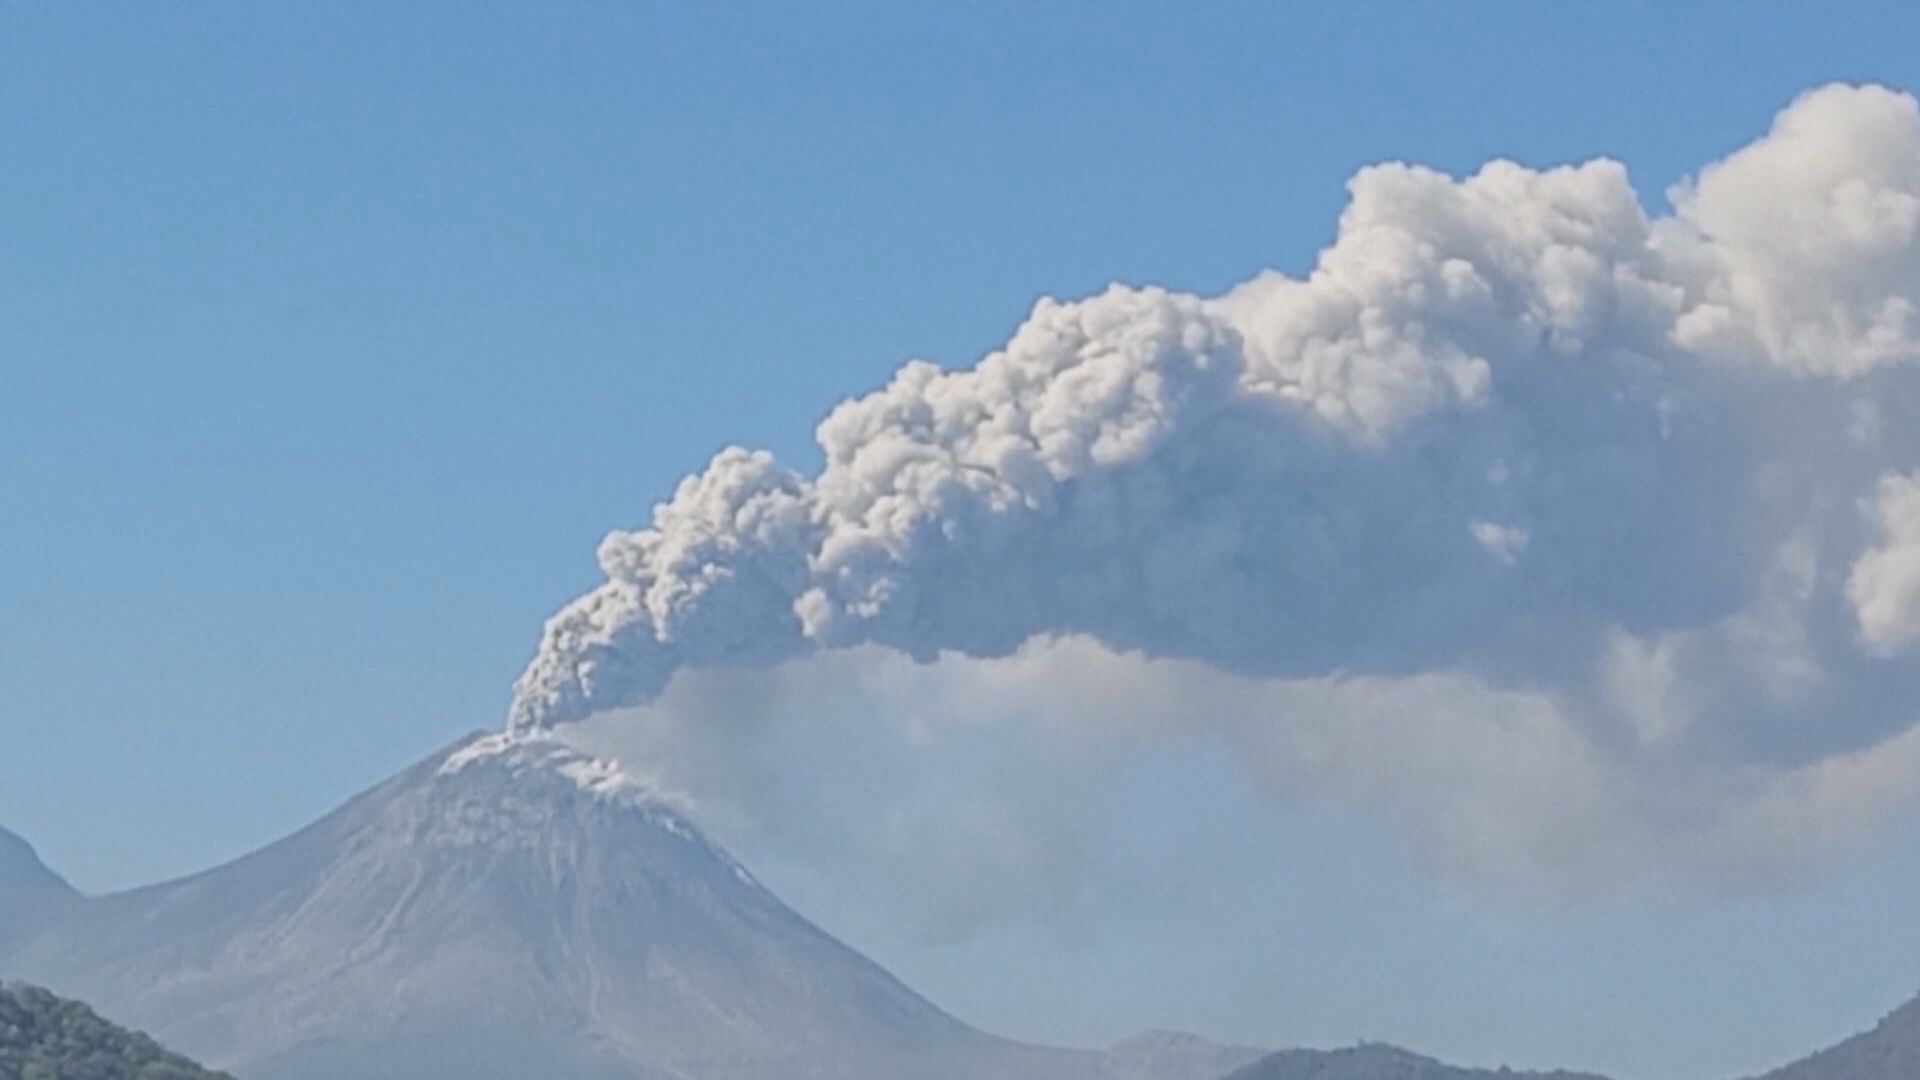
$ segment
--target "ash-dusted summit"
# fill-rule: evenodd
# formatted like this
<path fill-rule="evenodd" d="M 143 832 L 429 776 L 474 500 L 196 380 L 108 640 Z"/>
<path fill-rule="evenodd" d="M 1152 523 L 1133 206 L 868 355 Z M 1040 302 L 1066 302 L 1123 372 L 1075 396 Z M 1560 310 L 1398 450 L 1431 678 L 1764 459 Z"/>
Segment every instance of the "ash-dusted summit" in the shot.
<path fill-rule="evenodd" d="M 101 898 L 80 898 L 13 837 L 0 838 L 0 912 L 19 914 L 0 922 L 0 972 L 68 992 L 198 1058 L 252 1080 L 526 1080 L 604 1080 L 670 1077 L 706 1080 L 1211 1080 L 1259 1055 L 1191 1040 L 1148 1039 L 1105 1053 L 1023 1046 L 960 1023 L 789 909 L 668 804 L 613 766 L 541 739 L 477 736 L 372 789 L 307 829 L 231 864 L 182 880 Z"/>

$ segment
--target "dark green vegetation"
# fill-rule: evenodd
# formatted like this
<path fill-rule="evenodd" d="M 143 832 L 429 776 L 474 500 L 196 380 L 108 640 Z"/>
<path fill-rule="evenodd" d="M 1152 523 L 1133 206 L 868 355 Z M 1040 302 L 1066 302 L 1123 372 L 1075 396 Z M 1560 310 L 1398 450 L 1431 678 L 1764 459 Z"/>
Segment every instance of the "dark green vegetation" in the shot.
<path fill-rule="evenodd" d="M 225 1074 L 212 1072 L 164 1049 L 147 1036 L 125 1030 L 99 1017 L 87 1006 L 32 987 L 0 986 L 0 1080 L 233 1080 Z"/>

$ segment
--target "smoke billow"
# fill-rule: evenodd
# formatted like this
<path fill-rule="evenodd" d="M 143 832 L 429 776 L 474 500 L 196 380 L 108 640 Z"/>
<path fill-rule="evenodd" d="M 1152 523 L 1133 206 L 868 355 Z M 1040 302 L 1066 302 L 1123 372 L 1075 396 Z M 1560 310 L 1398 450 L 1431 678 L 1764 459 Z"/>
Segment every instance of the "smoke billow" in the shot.
<path fill-rule="evenodd" d="M 600 545 L 604 583 L 554 615 L 516 688 L 508 725 L 517 731 L 655 703 L 679 673 L 775 669 L 829 649 L 927 660 L 1021 656 L 1048 641 L 1171 669 L 1207 708 L 1169 708 L 1254 760 L 1267 781 L 1366 789 L 1419 829 L 1446 829 L 1449 819 L 1405 802 L 1451 786 L 1501 791 L 1503 821 L 1559 797 L 1563 815 L 1546 835 L 1495 840 L 1487 832 L 1437 841 L 1452 851 L 1493 843 L 1487 862 L 1563 858 L 1565 814 L 1629 819 L 1663 860 L 1746 859 L 1725 838 L 1733 820 L 1790 832 L 1815 846 L 1887 813 L 1920 789 L 1910 738 L 1920 671 L 1920 110 L 1912 97 L 1877 87 L 1827 86 L 1794 101 L 1767 134 L 1670 192 L 1671 213 L 1651 213 L 1607 160 L 1539 171 L 1499 161 L 1462 180 L 1412 165 L 1382 165 L 1357 174 L 1334 242 L 1303 280 L 1267 272 L 1217 297 L 1117 286 L 1074 303 L 1046 299 L 1002 348 L 963 371 L 907 363 L 886 387 L 837 406 L 818 426 L 824 465 L 814 476 L 781 467 L 769 454 L 731 448 L 654 509 L 650 527 L 612 534 Z M 1554 781 L 1491 784 L 1502 765 L 1475 740 L 1507 740 L 1546 754 Z M 1641 860 L 1578 832 L 1584 849 L 1609 866 Z M 1260 723 L 1260 702 L 1314 724 Z"/>

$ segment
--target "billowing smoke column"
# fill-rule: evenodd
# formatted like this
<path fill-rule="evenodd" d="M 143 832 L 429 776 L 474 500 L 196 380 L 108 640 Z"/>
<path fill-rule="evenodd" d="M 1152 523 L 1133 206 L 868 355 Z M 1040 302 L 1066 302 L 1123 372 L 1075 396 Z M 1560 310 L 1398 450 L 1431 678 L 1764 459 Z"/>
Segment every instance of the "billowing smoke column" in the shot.
<path fill-rule="evenodd" d="M 785 470 L 767 454 L 729 448 L 655 509 L 650 528 L 609 535 L 598 552 L 607 581 L 554 616 L 515 692 L 509 727 L 539 729 L 654 698 L 680 668 L 770 664 L 814 650 L 872 642 L 916 656 L 1007 654 L 1036 636 L 1084 635 L 1113 647 L 1254 674 L 1469 672 L 1498 682 L 1580 687 L 1627 638 L 1655 650 L 1668 635 L 1744 618 L 1828 667 L 1892 665 L 1920 640 L 1920 315 L 1920 112 L 1910 96 L 1838 85 L 1809 93 L 1780 114 L 1769 134 L 1674 191 L 1670 216 L 1644 211 L 1621 165 L 1604 160 L 1541 172 L 1499 161 L 1460 181 L 1416 166 L 1384 165 L 1358 174 L 1336 238 L 1304 281 L 1269 272 L 1215 298 L 1117 286 L 1080 302 L 1041 301 L 1006 346 L 965 371 L 909 362 L 884 389 L 840 405 L 817 428 L 826 463 L 816 477 Z"/>

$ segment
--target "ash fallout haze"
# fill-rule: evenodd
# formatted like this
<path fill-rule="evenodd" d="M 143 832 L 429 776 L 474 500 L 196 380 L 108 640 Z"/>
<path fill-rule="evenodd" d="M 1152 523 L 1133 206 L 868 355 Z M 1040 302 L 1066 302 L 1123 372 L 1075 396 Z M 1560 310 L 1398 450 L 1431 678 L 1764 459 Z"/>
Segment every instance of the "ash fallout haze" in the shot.
<path fill-rule="evenodd" d="M 435 1052 L 491 992 L 475 972 L 529 972 L 493 1057 L 584 1061 L 582 1075 L 763 1076 L 855 1044 L 872 1075 L 1087 1077 L 1382 1076 L 1428 1067 L 1375 1039 L 1478 1067 L 1575 1068 L 1649 1080 L 1756 1075 L 1865 1029 L 1920 982 L 1920 295 L 1919 15 L 1899 5 L 1363 5 L 1049 11 L 580 5 L 564 14 L 344 4 L 322 10 L 13 8 L 0 18 L 0 827 L 0 885 L 0 977 L 39 977 L 236 1074 L 447 1066 Z M 1920 1053 L 1909 1009 L 1792 1075 Z M 392 1006 L 341 997 L 343 986 L 408 982 Z M 1349 1055 L 1265 1058 L 1245 1047 L 1352 1046 Z M 314 971 L 309 957 L 359 950 L 365 966 Z"/>

